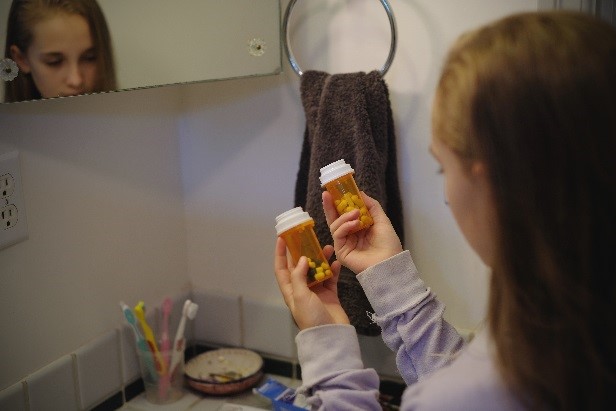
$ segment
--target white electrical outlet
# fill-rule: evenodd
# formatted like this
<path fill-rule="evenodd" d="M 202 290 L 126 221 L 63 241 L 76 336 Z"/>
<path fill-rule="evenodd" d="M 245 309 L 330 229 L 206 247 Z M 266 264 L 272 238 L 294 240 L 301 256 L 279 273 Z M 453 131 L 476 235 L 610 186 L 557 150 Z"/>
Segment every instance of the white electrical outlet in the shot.
<path fill-rule="evenodd" d="M 18 211 L 14 203 L 4 207 L 0 211 L 0 221 L 1 225 L 0 226 L 4 229 L 9 229 L 15 226 L 19 220 L 18 215 Z"/>
<path fill-rule="evenodd" d="M 0 176 L 0 198 L 3 199 L 12 196 L 12 195 L 14 191 L 14 179 L 12 175 L 8 173 L 4 174 L 5 175 Z"/>
<path fill-rule="evenodd" d="M 22 192 L 18 152 L 16 150 L 0 154 L 0 250 L 24 240 L 28 237 L 26 218 L 25 206 Z"/>

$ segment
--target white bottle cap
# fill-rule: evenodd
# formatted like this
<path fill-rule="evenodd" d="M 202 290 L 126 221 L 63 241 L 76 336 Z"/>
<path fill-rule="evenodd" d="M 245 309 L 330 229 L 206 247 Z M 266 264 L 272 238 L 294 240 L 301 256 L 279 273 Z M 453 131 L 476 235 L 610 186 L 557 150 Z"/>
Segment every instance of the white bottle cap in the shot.
<path fill-rule="evenodd" d="M 320 177 L 321 187 L 328 183 L 347 174 L 355 172 L 350 165 L 346 163 L 344 159 L 340 159 L 320 169 Z"/>
<path fill-rule="evenodd" d="M 303 211 L 302 207 L 296 207 L 281 214 L 276 217 L 276 224 L 275 228 L 278 235 L 298 225 L 313 220 L 307 212 Z"/>

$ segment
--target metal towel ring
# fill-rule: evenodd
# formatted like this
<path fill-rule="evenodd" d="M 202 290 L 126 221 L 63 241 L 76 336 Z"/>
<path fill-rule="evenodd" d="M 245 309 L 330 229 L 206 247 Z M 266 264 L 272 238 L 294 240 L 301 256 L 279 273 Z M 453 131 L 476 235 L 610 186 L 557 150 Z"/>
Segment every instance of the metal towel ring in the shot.
<path fill-rule="evenodd" d="M 397 29 L 395 20 L 392 9 L 387 0 L 379 0 L 386 12 L 390 23 L 391 31 L 391 43 L 389 51 L 389 54 L 385 63 L 379 71 L 382 77 L 384 76 L 390 67 L 395 54 L 397 43 Z M 284 16 L 282 30 L 284 34 L 283 39 L 283 46 L 291 66 L 297 75 L 301 77 L 303 73 L 296 60 L 289 46 L 288 35 L 288 21 L 293 8 L 297 0 L 290 0 L 287 6 Z"/>

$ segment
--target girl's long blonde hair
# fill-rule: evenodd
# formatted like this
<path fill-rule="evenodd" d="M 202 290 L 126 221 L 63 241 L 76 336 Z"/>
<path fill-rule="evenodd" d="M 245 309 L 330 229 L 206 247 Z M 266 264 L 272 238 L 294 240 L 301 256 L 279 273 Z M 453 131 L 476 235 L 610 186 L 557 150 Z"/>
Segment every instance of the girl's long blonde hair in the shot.
<path fill-rule="evenodd" d="M 531 408 L 569 410 L 602 409 L 616 400 L 616 258 L 612 257 L 616 243 L 616 30 L 598 19 L 575 12 L 540 12 L 514 15 L 462 36 L 451 50 L 445 62 L 437 90 L 433 122 L 433 132 L 463 158 L 480 160 L 487 165 L 498 214 L 498 254 L 491 278 L 488 314 L 488 324 L 495 343 L 497 362 L 504 380 L 516 395 Z"/>

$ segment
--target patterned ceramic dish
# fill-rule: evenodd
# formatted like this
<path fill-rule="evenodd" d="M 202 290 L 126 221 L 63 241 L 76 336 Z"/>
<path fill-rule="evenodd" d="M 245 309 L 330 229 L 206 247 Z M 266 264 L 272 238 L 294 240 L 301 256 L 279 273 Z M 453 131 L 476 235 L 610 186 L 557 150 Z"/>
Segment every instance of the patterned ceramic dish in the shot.
<path fill-rule="evenodd" d="M 224 348 L 205 352 L 191 359 L 185 366 L 185 373 L 188 385 L 194 389 L 208 394 L 219 395 L 226 395 L 241 392 L 254 386 L 263 376 L 263 360 L 261 356 L 253 351 L 239 348 Z"/>

